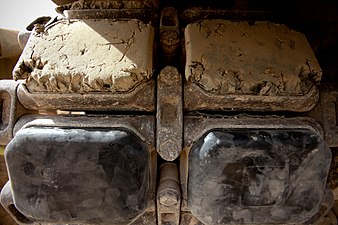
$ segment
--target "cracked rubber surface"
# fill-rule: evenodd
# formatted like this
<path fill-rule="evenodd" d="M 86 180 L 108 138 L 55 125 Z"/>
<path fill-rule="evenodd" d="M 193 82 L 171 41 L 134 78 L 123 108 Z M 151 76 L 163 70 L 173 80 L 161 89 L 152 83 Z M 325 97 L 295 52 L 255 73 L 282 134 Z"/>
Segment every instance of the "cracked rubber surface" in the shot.
<path fill-rule="evenodd" d="M 122 130 L 91 130 L 47 128 L 28 128 L 19 132 L 6 149 L 6 158 L 9 168 L 14 200 L 17 209 L 27 217 L 33 220 L 47 223 L 74 224 L 127 224 L 143 214 L 147 206 L 147 202 L 149 186 L 149 156 L 146 146 L 132 133 Z"/>
<path fill-rule="evenodd" d="M 102 20 L 86 19 L 88 20 L 62 20 L 51 25 L 44 30 L 37 30 L 32 34 L 25 49 L 14 70 L 13 75 L 15 79 L 21 79 L 26 78 L 26 84 L 30 92 L 84 93 L 101 91 L 112 92 L 126 92 L 130 91 L 139 84 L 148 80 L 152 76 L 153 68 L 153 52 L 154 32 L 153 27 L 138 20 L 120 21 L 106 19 Z"/>
<path fill-rule="evenodd" d="M 189 161 L 188 205 L 192 214 L 205 224 L 278 224 L 303 223 L 310 219 L 319 209 L 323 195 L 331 159 L 331 151 L 317 134 L 308 130 L 213 130 L 204 135 L 190 150 Z"/>

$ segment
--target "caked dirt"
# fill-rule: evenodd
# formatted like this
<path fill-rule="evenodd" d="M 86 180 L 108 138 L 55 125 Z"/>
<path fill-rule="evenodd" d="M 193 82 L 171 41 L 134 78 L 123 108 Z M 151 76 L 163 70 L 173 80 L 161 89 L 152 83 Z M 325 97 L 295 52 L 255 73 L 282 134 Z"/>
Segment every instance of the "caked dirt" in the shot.
<path fill-rule="evenodd" d="M 154 31 L 153 27 L 138 20 L 120 21 L 106 19 L 108 20 L 63 20 L 56 23 L 45 29 L 43 27 L 37 28 L 31 36 L 25 49 L 19 60 L 13 72 L 14 79 L 26 79 L 27 88 L 32 92 L 56 92 L 67 93 L 110 92 L 128 92 L 142 82 L 147 81 L 152 76 L 153 68 L 153 53 Z"/>
<path fill-rule="evenodd" d="M 185 30 L 186 65 L 185 70 L 185 75 L 187 80 L 197 84 L 207 91 L 216 94 L 240 94 L 263 95 L 281 96 L 286 95 L 303 95 L 308 92 L 310 88 L 321 80 L 322 72 L 313 52 L 305 36 L 298 32 L 294 31 L 283 25 L 275 24 L 268 22 L 257 22 L 253 25 L 246 22 L 234 22 L 222 20 L 203 20 L 188 25 Z"/>

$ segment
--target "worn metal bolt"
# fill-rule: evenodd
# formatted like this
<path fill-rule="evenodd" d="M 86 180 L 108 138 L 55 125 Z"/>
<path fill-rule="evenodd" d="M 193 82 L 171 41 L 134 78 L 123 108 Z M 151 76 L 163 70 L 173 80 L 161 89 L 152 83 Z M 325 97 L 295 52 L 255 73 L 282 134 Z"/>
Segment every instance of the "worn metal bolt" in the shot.
<path fill-rule="evenodd" d="M 177 193 L 176 193 L 172 191 L 167 191 L 160 196 L 160 201 L 161 205 L 169 207 L 172 206 L 176 205 L 178 202 L 178 200 Z"/>
<path fill-rule="evenodd" d="M 159 153 L 162 158 L 168 161 L 172 161 L 178 157 L 181 151 L 181 150 L 178 145 L 174 141 L 169 139 L 170 140 L 165 141 L 164 143 L 160 144 Z"/>

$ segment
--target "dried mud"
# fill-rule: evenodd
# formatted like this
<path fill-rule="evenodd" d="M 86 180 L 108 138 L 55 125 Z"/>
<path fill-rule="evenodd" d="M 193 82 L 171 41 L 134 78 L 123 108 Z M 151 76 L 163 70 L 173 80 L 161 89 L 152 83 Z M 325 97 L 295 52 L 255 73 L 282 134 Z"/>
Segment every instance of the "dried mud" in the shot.
<path fill-rule="evenodd" d="M 149 79 L 152 75 L 153 66 L 152 62 L 153 58 L 153 51 L 154 31 L 151 25 L 145 24 L 138 20 L 123 21 L 107 20 L 85 20 L 79 21 L 75 20 L 67 21 L 62 20 L 44 30 L 35 30 L 30 39 L 13 73 L 14 79 L 21 79 L 26 78 L 26 83 L 30 92 L 44 92 L 81 93 L 102 91 L 117 92 L 125 92 L 129 91 L 139 84 Z"/>
<path fill-rule="evenodd" d="M 271 95 L 275 96 L 282 95 L 302 95 L 308 92 L 313 85 L 318 83 L 321 79 L 322 74 L 321 69 L 305 36 L 288 28 L 283 25 L 274 24 L 267 22 L 258 22 L 254 25 L 250 25 L 245 22 L 235 22 L 220 20 L 205 20 L 188 25 L 185 30 L 186 50 L 187 57 L 185 71 L 186 79 L 201 86 L 204 90 L 216 94 L 235 94 Z"/>

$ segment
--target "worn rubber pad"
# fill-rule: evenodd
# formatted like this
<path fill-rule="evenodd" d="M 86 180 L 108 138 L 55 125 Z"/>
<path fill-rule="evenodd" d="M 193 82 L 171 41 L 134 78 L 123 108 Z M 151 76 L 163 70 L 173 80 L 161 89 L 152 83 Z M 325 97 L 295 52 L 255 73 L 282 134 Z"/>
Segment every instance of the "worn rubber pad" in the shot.
<path fill-rule="evenodd" d="M 296 130 L 250 130 L 246 129 L 230 130 L 221 129 L 209 131 L 193 145 L 189 155 L 189 168 L 188 201 L 190 212 L 205 224 L 297 224 L 305 222 L 318 212 L 323 196 L 331 160 L 331 152 L 319 135 L 309 130 L 304 129 Z"/>
<path fill-rule="evenodd" d="M 8 167 L 15 205 L 18 210 L 31 220 L 47 223 L 68 224 L 128 224 L 144 213 L 147 206 L 149 183 L 149 155 L 146 146 L 133 133 L 123 130 L 69 129 L 52 128 L 28 128 L 18 132 L 16 136 L 6 148 L 5 155 Z"/>

